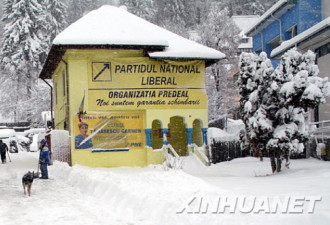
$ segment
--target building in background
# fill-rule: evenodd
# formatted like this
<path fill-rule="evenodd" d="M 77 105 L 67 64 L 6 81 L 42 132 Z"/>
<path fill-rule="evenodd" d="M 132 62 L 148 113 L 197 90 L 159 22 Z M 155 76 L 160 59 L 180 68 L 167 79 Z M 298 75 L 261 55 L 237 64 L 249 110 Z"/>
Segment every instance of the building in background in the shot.
<path fill-rule="evenodd" d="M 318 66 L 320 70 L 320 77 L 329 77 L 330 65 L 330 17 L 330 2 L 327 0 L 280 0 L 262 16 L 259 19 L 253 26 L 246 31 L 246 35 L 253 37 L 253 51 L 257 53 L 265 51 L 276 67 L 282 55 L 288 50 L 296 46 L 301 52 L 305 52 L 311 50 L 316 53 Z M 314 114 L 311 118 L 312 121 L 323 121 L 330 120 L 330 98 L 328 98 L 326 104 L 321 104 L 318 109 L 314 109 Z"/>
<path fill-rule="evenodd" d="M 328 7 L 329 1 L 325 0 L 279 0 L 278 2 L 261 16 L 254 25 L 249 28 L 245 33 L 248 36 L 253 38 L 253 52 L 259 53 L 263 51 L 267 53 L 268 57 L 272 59 L 273 65 L 276 66 L 279 62 L 278 58 L 274 57 L 271 58 L 271 52 L 278 47 L 284 42 L 291 39 L 307 30 L 318 23 L 321 22 L 325 14 L 325 8 Z"/>
<path fill-rule="evenodd" d="M 238 28 L 242 31 L 240 33 L 241 41 L 240 39 L 240 44 L 238 47 L 238 52 L 239 56 L 242 52 L 252 52 L 253 46 L 253 41 L 252 37 L 246 36 L 245 33 L 249 28 L 252 25 L 258 20 L 260 16 L 258 15 L 242 15 L 238 16 L 232 16 L 232 18 Z"/>

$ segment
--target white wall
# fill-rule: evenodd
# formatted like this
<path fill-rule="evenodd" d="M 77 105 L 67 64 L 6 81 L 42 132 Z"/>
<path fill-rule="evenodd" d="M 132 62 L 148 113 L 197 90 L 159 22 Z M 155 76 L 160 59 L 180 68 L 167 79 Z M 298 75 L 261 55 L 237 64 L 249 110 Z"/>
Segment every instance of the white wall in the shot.
<path fill-rule="evenodd" d="M 330 81 L 330 54 L 328 54 L 318 59 L 318 64 L 320 72 L 320 77 L 328 77 Z M 319 120 L 330 120 L 330 97 L 327 98 L 327 103 L 323 104 L 320 105 L 319 110 L 319 116 L 320 116 Z"/>
<path fill-rule="evenodd" d="M 330 16 L 330 1 L 328 0 L 322 0 L 322 18 L 323 20 Z"/>

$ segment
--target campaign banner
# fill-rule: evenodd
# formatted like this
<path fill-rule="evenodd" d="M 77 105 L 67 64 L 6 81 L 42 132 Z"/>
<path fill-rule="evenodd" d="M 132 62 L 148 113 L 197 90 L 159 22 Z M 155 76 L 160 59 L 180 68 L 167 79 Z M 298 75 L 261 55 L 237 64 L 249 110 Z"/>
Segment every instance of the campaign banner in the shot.
<path fill-rule="evenodd" d="M 181 89 L 162 89 L 152 90 L 130 89 L 102 90 L 93 90 L 88 90 L 89 101 L 89 105 L 92 109 L 100 111 L 113 109 L 113 107 L 125 109 L 152 109 L 156 107 L 159 109 L 200 109 L 207 108 L 207 96 L 205 90 L 185 89 L 179 90 Z"/>
<path fill-rule="evenodd" d="M 145 144 L 144 131 L 144 112 L 128 112 L 116 113 L 109 112 L 105 113 L 91 113 L 80 115 L 80 122 L 77 115 L 74 115 L 73 122 L 73 132 L 75 139 L 75 150 L 86 149 L 90 149 L 100 151 L 121 151 L 133 149 L 139 149 L 143 148 Z"/>
<path fill-rule="evenodd" d="M 203 60 L 180 61 L 165 60 L 159 61 L 150 59 L 146 57 L 134 57 L 130 58 L 124 58 L 100 61 L 90 61 L 90 76 L 88 90 L 88 98 L 89 110 L 102 111 L 112 110 L 114 106 L 117 109 L 129 109 L 136 110 L 157 108 L 162 109 L 203 109 L 207 108 L 207 97 L 205 87 L 205 64 Z"/>
<path fill-rule="evenodd" d="M 89 79 L 89 88 L 96 88 L 100 89 L 105 88 L 141 88 L 145 89 L 152 88 L 173 88 L 177 89 L 196 88 L 205 88 L 205 64 L 203 60 L 177 61 L 166 60 L 160 61 L 154 60 L 144 57 L 133 57 L 131 58 L 124 58 L 100 61 L 91 61 L 89 69 L 90 78 Z"/>

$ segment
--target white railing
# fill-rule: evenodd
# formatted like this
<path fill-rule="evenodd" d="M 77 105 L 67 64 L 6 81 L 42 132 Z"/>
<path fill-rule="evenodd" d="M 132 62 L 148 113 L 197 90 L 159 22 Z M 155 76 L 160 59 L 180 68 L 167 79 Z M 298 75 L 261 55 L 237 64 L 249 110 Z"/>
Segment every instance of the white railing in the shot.
<path fill-rule="evenodd" d="M 177 153 L 174 149 L 170 144 L 166 144 L 168 145 L 164 145 L 163 148 L 165 152 L 165 159 L 166 159 L 163 165 L 164 165 L 164 168 L 169 169 L 169 168 L 176 169 L 180 169 L 182 168 L 183 160 Z M 168 153 L 171 152 L 172 154 Z"/>
<path fill-rule="evenodd" d="M 324 138 L 330 138 L 330 120 L 322 120 L 324 121 L 315 122 L 311 122 L 309 123 L 309 127 L 311 131 L 311 132 L 315 138 L 317 144 L 318 142 L 318 140 L 316 139 L 321 138 L 324 142 Z M 316 127 L 317 126 L 319 127 Z"/>
<path fill-rule="evenodd" d="M 210 166 L 210 162 L 208 158 L 202 150 L 194 143 L 192 145 L 191 143 L 192 150 L 193 148 L 193 153 L 196 154 L 197 157 L 202 161 L 204 165 L 209 166 Z M 197 152 L 198 154 L 195 153 Z M 200 158 L 199 156 L 200 154 Z"/>

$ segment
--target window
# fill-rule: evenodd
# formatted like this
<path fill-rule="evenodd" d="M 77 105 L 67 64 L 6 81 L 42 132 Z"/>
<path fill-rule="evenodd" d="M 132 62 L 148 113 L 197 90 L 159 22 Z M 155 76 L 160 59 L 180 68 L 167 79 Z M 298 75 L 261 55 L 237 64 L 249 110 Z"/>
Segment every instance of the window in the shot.
<path fill-rule="evenodd" d="M 240 48 L 239 51 L 239 53 L 246 52 L 252 52 L 252 48 Z"/>
<path fill-rule="evenodd" d="M 62 76 L 63 90 L 63 96 L 67 95 L 66 94 L 66 85 L 65 74 L 65 70 L 62 71 Z"/>
<path fill-rule="evenodd" d="M 326 55 L 330 53 L 330 42 L 316 49 L 315 52 L 316 52 L 318 57 L 321 57 Z"/>
<path fill-rule="evenodd" d="M 290 28 L 286 30 L 286 35 L 285 33 L 286 39 L 290 39 L 296 36 L 297 36 L 298 32 L 297 34 L 297 26 L 296 24 L 290 27 Z"/>
<path fill-rule="evenodd" d="M 242 38 L 241 41 L 241 43 L 248 43 L 249 42 L 249 38 Z"/>
<path fill-rule="evenodd" d="M 57 87 L 57 82 L 55 82 L 54 85 L 54 90 L 55 104 L 57 105 L 58 104 L 58 100 L 57 93 L 58 92 Z"/>
<path fill-rule="evenodd" d="M 281 43 L 280 42 L 280 35 L 277 36 L 267 43 L 267 44 L 271 46 L 271 49 L 274 49 L 278 47 L 278 45 L 279 47 Z"/>
<path fill-rule="evenodd" d="M 297 36 L 297 25 L 295 25 L 291 31 L 291 38 L 292 38 L 296 36 Z"/>

